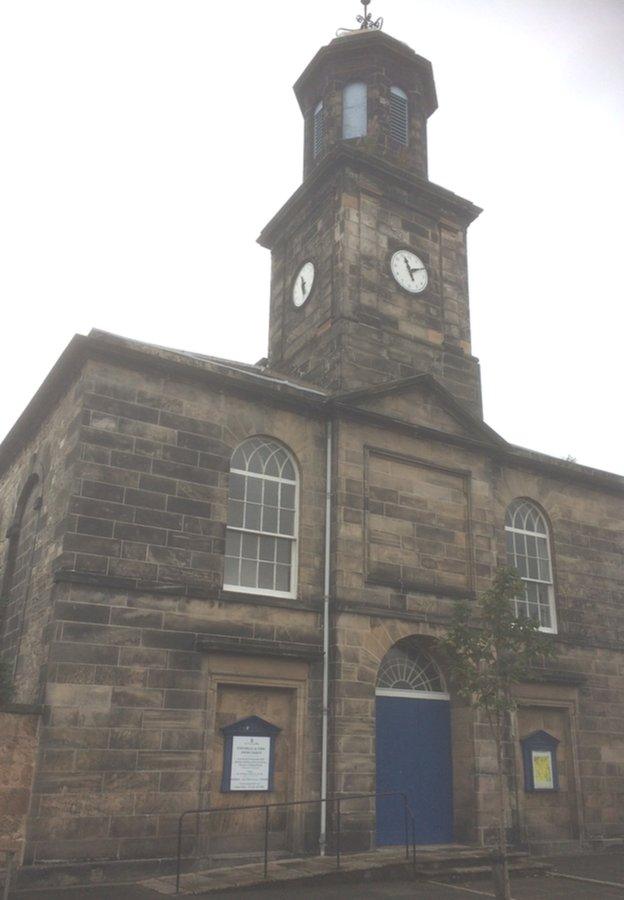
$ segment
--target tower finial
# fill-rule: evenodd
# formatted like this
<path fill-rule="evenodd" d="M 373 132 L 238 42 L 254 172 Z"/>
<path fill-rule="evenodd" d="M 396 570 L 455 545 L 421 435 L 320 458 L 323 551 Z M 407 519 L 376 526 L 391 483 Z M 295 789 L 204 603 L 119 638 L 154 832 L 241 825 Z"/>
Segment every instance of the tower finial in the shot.
<path fill-rule="evenodd" d="M 383 18 L 379 17 L 373 21 L 372 18 L 372 14 L 368 11 L 368 7 L 371 1 L 372 0 L 361 0 L 361 2 L 364 7 L 364 15 L 358 15 L 356 18 L 362 30 L 367 29 L 375 29 L 380 30 L 383 26 Z"/>
<path fill-rule="evenodd" d="M 367 8 L 372 0 L 360 0 L 364 8 L 364 14 L 356 16 L 356 19 L 359 24 L 359 29 L 355 28 L 339 28 L 336 33 L 338 37 L 353 33 L 357 33 L 358 30 L 381 30 L 383 26 L 383 18 L 379 17 L 373 22 L 372 15 Z"/>

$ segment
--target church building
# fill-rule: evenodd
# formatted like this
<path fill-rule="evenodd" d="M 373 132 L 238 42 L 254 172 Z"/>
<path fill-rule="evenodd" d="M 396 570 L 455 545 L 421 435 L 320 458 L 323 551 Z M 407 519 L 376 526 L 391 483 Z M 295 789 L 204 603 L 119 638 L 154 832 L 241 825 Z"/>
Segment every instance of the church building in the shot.
<path fill-rule="evenodd" d="M 513 603 L 518 614 L 531 616 L 558 646 L 558 656 L 517 688 L 506 758 L 509 835 L 517 844 L 551 852 L 589 848 L 624 834 L 624 478 L 511 445 L 483 420 L 479 364 L 471 350 L 466 234 L 481 209 L 427 178 L 427 121 L 438 105 L 431 63 L 375 26 L 343 34 L 319 50 L 293 86 L 303 117 L 304 180 L 258 237 L 272 257 L 268 357 L 253 365 L 155 346 L 97 331 L 75 336 L 0 447 L 1 602 L 0 847 L 12 846 L 33 880 L 119 878 L 173 864 L 179 815 L 188 810 L 218 808 L 183 835 L 185 862 L 251 857 L 262 848 L 263 813 L 227 809 L 353 793 L 368 795 L 343 807 L 342 846 L 347 851 L 402 843 L 404 823 L 402 803 L 381 793 L 405 791 L 414 815 L 418 844 L 488 844 L 496 821 L 495 751 L 489 730 L 476 712 L 455 696 L 438 649 L 457 598 L 475 601 L 503 564 L 517 567 L 526 589 Z M 270 852 L 300 854 L 333 844 L 334 808 L 314 803 L 278 808 L 271 815 Z"/>

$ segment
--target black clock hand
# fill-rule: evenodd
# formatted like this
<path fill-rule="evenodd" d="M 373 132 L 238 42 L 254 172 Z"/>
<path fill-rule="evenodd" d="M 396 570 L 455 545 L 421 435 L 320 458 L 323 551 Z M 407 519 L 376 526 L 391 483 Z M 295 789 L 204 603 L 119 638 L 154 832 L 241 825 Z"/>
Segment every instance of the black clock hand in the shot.
<path fill-rule="evenodd" d="M 405 263 L 407 267 L 409 273 L 412 280 L 414 280 L 413 272 L 406 257 L 403 257 Z"/>
<path fill-rule="evenodd" d="M 302 293 L 305 294 L 306 290 L 306 282 L 302 275 L 301 278 Z"/>
<path fill-rule="evenodd" d="M 424 271 L 426 267 L 422 266 L 420 267 L 410 268 L 410 273 L 413 273 L 417 271 Z"/>

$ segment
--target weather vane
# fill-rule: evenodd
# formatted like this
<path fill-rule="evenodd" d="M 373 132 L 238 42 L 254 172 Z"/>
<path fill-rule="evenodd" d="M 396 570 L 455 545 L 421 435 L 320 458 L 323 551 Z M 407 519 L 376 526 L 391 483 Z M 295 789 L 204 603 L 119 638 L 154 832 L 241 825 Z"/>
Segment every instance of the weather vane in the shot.
<path fill-rule="evenodd" d="M 364 7 L 364 14 L 356 16 L 356 19 L 359 24 L 359 30 L 381 30 L 383 26 L 383 18 L 379 17 L 375 20 L 372 19 L 372 15 L 367 9 L 371 1 L 372 0 L 360 0 L 360 1 Z M 337 32 L 338 36 L 358 31 L 358 29 L 340 28 Z"/>
<path fill-rule="evenodd" d="M 361 2 L 364 7 L 364 15 L 358 15 L 356 19 L 360 25 L 360 29 L 373 29 L 380 30 L 383 25 L 383 18 L 379 17 L 374 22 L 372 19 L 372 15 L 367 8 L 372 0 L 361 0 Z"/>

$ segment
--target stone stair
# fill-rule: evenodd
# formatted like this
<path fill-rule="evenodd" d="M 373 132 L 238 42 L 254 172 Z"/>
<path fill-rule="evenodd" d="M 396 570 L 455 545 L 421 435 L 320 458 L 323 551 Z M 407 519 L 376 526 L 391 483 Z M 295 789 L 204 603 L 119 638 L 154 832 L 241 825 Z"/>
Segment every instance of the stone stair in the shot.
<path fill-rule="evenodd" d="M 415 867 L 411 859 L 407 862 L 403 849 L 393 847 L 342 856 L 339 869 L 334 856 L 282 859 L 268 862 L 268 878 L 264 877 L 263 863 L 255 863 L 233 867 L 214 868 L 182 874 L 180 884 L 180 895 L 238 892 L 268 884 L 289 884 L 301 886 L 321 882 L 349 882 L 414 878 L 421 880 L 440 879 L 450 880 L 484 876 L 490 872 L 490 851 L 481 848 L 458 845 L 417 847 Z M 509 853 L 511 871 L 517 874 L 535 874 L 549 868 L 520 850 Z M 164 876 L 143 881 L 142 886 L 166 895 L 176 892 L 175 876 Z"/>

